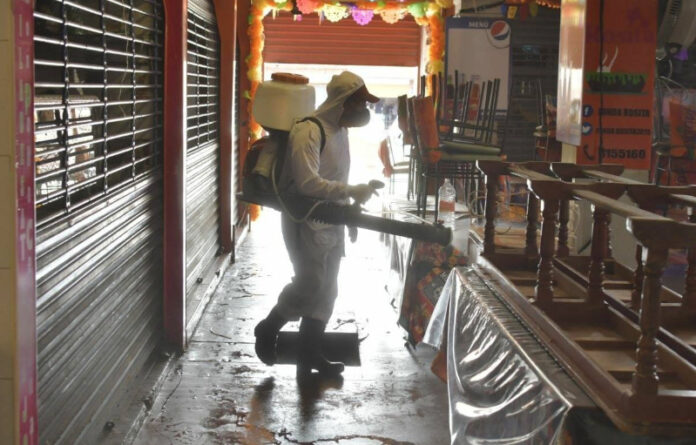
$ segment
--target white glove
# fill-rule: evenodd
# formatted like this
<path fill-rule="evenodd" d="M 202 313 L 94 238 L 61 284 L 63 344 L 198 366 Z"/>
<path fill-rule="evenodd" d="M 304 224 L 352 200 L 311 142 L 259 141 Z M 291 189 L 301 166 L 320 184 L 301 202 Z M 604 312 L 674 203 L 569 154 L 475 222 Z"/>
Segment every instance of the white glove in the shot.
<path fill-rule="evenodd" d="M 367 184 L 359 184 L 357 185 L 349 186 L 348 194 L 356 203 L 361 204 L 369 200 L 371 196 L 377 194 L 374 188 Z"/>

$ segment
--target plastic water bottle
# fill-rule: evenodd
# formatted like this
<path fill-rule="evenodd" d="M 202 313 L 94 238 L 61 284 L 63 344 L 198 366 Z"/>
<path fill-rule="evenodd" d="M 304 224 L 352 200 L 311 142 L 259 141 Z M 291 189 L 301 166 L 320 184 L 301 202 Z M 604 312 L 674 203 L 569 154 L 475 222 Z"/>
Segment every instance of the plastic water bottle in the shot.
<path fill-rule="evenodd" d="M 456 191 L 454 187 L 447 177 L 439 190 L 438 215 L 438 219 L 443 221 L 444 226 L 454 228 L 455 214 L 455 207 Z"/>

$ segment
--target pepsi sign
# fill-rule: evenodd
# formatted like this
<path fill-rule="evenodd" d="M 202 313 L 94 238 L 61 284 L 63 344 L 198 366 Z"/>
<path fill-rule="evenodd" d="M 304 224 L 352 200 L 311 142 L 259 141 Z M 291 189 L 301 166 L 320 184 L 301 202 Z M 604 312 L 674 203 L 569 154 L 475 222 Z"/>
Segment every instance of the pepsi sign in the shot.
<path fill-rule="evenodd" d="M 492 22 L 488 30 L 489 40 L 494 47 L 499 48 L 507 48 L 510 43 L 510 39 L 511 29 L 509 24 L 505 21 L 501 20 L 496 21 Z"/>

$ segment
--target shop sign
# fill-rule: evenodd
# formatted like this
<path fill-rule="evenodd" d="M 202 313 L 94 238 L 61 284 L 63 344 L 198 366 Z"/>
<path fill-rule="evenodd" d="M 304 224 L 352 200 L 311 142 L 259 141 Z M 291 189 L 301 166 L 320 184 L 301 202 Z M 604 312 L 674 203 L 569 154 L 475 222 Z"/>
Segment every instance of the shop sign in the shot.
<path fill-rule="evenodd" d="M 580 109 L 581 135 L 577 158 L 578 164 L 619 163 L 630 169 L 649 169 L 651 165 L 651 148 L 653 117 L 653 94 L 657 25 L 657 0 L 618 0 L 604 1 L 604 31 L 600 33 L 600 0 L 588 0 L 587 7 L 583 77 L 583 101 Z M 600 46 L 602 51 L 600 62 Z"/>

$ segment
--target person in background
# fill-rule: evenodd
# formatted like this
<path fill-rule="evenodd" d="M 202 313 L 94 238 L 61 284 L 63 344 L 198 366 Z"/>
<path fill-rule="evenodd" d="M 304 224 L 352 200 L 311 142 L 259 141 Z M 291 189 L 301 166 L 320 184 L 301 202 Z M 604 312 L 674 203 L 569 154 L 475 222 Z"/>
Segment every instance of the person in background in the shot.
<path fill-rule="evenodd" d="M 340 262 L 344 254 L 344 226 L 324 224 L 309 220 L 298 222 L 284 212 L 282 216 L 282 234 L 295 273 L 293 279 L 280 293 L 277 303 L 266 317 L 255 328 L 255 347 L 258 357 L 269 366 L 276 363 L 275 347 L 279 331 L 287 322 L 301 319 L 297 361 L 297 378 L 301 381 L 307 379 L 315 369 L 322 375 L 339 376 L 344 368 L 343 363 L 328 361 L 321 353 L 322 340 L 326 325 L 332 314 L 338 291 L 337 280 Z M 350 154 L 347 128 L 365 126 L 371 118 L 366 103 L 377 103 L 379 99 L 368 92 L 363 79 L 351 72 L 346 71 L 332 77 L 327 86 L 327 99 L 312 115 L 319 121 L 307 120 L 296 123 L 291 130 L 280 184 L 288 191 L 319 199 L 345 203 L 351 198 L 360 204 L 368 200 L 376 191 L 368 184 L 349 185 Z M 353 228 L 350 237 L 354 240 L 355 233 Z"/>

